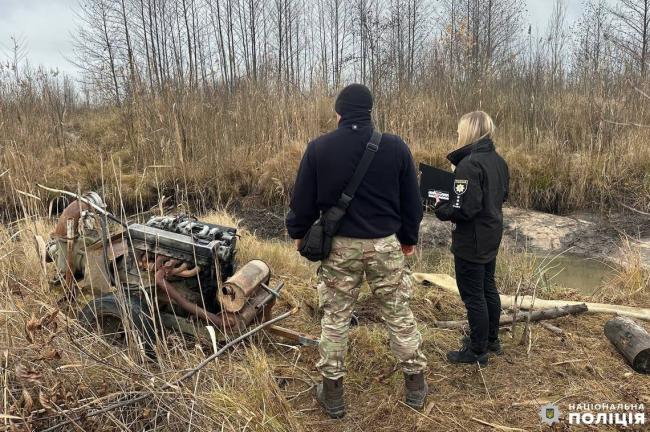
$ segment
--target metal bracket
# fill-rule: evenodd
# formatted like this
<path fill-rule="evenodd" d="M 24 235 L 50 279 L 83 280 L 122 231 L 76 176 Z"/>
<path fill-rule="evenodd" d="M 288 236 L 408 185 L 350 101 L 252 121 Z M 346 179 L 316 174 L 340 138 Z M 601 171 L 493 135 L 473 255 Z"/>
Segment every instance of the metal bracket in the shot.
<path fill-rule="evenodd" d="M 275 290 L 271 289 L 269 286 L 264 283 L 261 283 L 262 288 L 277 298 L 279 297 L 280 293 L 279 291 L 284 287 L 284 282 L 280 282 L 276 287 Z"/>

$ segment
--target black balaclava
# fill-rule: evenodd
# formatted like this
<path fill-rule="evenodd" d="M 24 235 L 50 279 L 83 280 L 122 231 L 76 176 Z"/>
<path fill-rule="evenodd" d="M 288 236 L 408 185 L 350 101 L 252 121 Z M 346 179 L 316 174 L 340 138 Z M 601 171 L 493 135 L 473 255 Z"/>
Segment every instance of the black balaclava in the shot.
<path fill-rule="evenodd" d="M 341 117 L 343 121 L 348 120 L 357 121 L 370 120 L 373 103 L 373 98 L 372 94 L 368 88 L 361 84 L 351 84 L 342 89 L 336 99 L 335 106 L 335 110 Z"/>

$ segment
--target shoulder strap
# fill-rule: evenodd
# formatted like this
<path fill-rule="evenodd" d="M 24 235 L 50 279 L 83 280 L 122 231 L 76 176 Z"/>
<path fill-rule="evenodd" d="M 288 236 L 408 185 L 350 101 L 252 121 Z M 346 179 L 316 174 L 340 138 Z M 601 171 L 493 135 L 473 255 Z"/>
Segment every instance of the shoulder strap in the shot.
<path fill-rule="evenodd" d="M 377 151 L 378 151 L 382 136 L 382 133 L 374 129 L 370 140 L 367 144 L 363 155 L 351 179 L 339 199 L 337 205 L 344 210 L 347 209 L 367 171 Z"/>

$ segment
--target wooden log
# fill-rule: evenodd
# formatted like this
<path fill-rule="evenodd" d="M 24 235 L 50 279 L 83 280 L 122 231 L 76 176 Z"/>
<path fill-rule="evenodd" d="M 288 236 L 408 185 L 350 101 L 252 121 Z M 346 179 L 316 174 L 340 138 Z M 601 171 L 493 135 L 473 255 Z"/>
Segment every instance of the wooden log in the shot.
<path fill-rule="evenodd" d="M 619 351 L 627 360 L 634 370 L 641 373 L 650 374 L 650 334 L 640 325 L 631 319 L 626 317 L 617 317 L 610 320 L 605 324 L 604 329 L 605 334 L 610 341 L 614 344 Z"/>
<path fill-rule="evenodd" d="M 558 318 L 569 315 L 575 315 L 587 312 L 587 307 L 584 303 L 577 305 L 569 305 L 528 312 L 521 312 L 517 314 L 516 319 L 514 319 L 513 314 L 502 314 L 500 320 L 500 325 L 504 326 L 529 319 L 530 322 L 534 322 Z M 461 321 L 437 321 L 433 324 L 439 328 L 455 329 L 468 327 L 468 321 L 463 320 Z"/>
<path fill-rule="evenodd" d="M 542 308 L 546 308 L 569 305 L 576 305 L 583 304 L 584 302 L 563 300 L 548 300 L 526 296 L 521 296 L 517 297 L 508 295 L 500 295 L 502 307 L 507 308 L 513 308 L 517 307 L 521 309 Z M 643 320 L 650 321 L 650 309 L 619 305 L 585 302 L 589 313 L 602 313 L 615 314 Z M 425 282 L 432 284 L 446 291 L 459 295 L 455 279 L 449 275 L 443 274 L 421 273 L 413 273 L 414 280 L 420 283 Z"/>

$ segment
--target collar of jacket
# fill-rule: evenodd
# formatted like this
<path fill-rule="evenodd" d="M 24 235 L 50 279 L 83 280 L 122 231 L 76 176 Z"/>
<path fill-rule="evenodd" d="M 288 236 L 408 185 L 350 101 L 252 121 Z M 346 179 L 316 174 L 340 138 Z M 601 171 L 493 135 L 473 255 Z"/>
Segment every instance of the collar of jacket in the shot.
<path fill-rule="evenodd" d="M 342 117 L 338 125 L 338 128 L 350 128 L 354 130 L 369 126 L 373 126 L 370 113 L 369 112 L 365 113 L 349 113 Z"/>
<path fill-rule="evenodd" d="M 495 147 L 492 140 L 489 138 L 485 138 L 475 143 L 469 144 L 454 151 L 448 154 L 447 158 L 452 164 L 457 166 L 461 160 L 472 153 L 481 152 L 487 152 L 494 151 Z"/>

